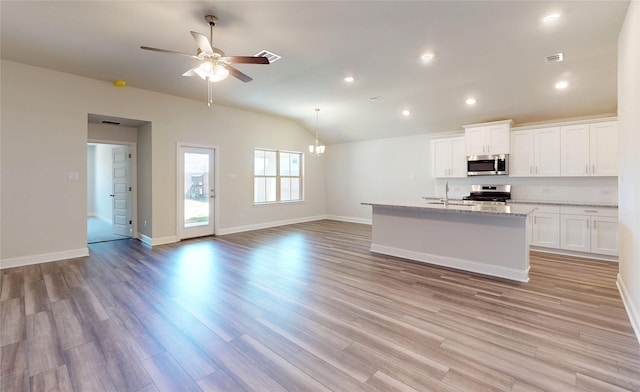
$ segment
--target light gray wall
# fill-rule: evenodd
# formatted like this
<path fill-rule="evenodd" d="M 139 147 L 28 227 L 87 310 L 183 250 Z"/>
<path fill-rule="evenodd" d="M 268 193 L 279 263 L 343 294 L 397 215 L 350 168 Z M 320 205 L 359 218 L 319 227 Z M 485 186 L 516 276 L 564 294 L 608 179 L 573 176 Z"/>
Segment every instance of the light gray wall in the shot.
<path fill-rule="evenodd" d="M 152 239 L 152 202 L 153 204 L 152 195 L 152 125 L 149 123 L 138 128 L 137 157 L 137 183 L 138 187 L 137 191 L 138 207 L 138 229 L 139 233 Z"/>
<path fill-rule="evenodd" d="M 92 123 L 88 123 L 88 138 L 91 140 L 121 142 L 128 142 L 133 143 L 137 142 L 137 128 L 104 124 Z"/>
<path fill-rule="evenodd" d="M 87 216 L 95 216 L 95 159 L 96 145 L 88 145 L 87 148 Z"/>
<path fill-rule="evenodd" d="M 637 335 L 640 341 L 640 158 L 640 99 L 640 1 L 631 1 L 619 38 L 618 59 L 618 99 L 620 171 L 619 180 L 619 198 L 620 262 L 618 283 Z"/>
<path fill-rule="evenodd" d="M 325 211 L 324 159 L 307 160 L 305 171 L 305 202 L 281 205 L 254 207 L 252 201 L 252 178 L 253 148 L 258 147 L 305 151 L 315 137 L 291 120 L 214 105 L 210 110 L 205 103 L 128 87 L 118 88 L 109 83 L 2 60 L 0 70 L 2 147 L 1 156 L 1 261 L 12 260 L 34 256 L 59 255 L 71 250 L 86 250 L 87 177 L 87 113 L 148 121 L 151 125 L 142 138 L 152 139 L 151 148 L 140 154 L 144 187 L 139 190 L 144 203 L 149 203 L 139 212 L 143 223 L 149 204 L 151 209 L 148 232 L 161 241 L 176 240 L 176 147 L 178 142 L 188 142 L 218 147 L 219 202 L 218 219 L 219 229 L 229 231 L 276 222 L 303 220 L 323 215 Z M 68 180 L 68 172 L 79 173 L 79 181 Z M 150 166 L 145 166 L 144 159 L 151 159 Z"/>

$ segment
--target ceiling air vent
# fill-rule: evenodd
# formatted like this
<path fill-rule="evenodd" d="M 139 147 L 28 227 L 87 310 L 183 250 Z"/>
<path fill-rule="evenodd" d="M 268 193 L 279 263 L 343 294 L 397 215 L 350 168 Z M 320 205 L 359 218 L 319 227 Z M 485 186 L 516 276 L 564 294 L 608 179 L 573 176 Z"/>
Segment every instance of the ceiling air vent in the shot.
<path fill-rule="evenodd" d="M 563 61 L 563 53 L 558 53 L 546 57 L 546 61 L 549 62 L 559 62 Z"/>
<path fill-rule="evenodd" d="M 273 63 L 278 60 L 282 58 L 282 57 L 274 53 L 270 52 L 266 50 L 262 50 L 262 51 L 255 55 L 255 57 L 265 57 L 268 59 L 270 63 Z"/>
<path fill-rule="evenodd" d="M 119 125 L 123 124 L 120 122 L 107 120 L 103 120 L 102 119 L 101 124 L 115 125 Z"/>

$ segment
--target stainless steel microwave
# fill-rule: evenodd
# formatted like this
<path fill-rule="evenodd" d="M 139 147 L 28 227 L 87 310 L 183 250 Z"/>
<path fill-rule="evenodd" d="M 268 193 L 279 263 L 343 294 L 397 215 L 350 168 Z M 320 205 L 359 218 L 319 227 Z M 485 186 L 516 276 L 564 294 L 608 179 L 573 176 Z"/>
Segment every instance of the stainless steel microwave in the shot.
<path fill-rule="evenodd" d="M 467 176 L 492 175 L 508 175 L 509 173 L 508 154 L 502 154 L 498 155 L 491 155 L 469 156 L 467 158 Z"/>

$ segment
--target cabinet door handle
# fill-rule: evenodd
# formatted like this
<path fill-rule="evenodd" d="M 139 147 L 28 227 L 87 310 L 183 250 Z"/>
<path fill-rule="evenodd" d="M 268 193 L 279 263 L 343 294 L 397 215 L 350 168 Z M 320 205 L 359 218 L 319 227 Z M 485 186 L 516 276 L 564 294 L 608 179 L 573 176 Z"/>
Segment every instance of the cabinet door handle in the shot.
<path fill-rule="evenodd" d="M 537 176 L 538 172 L 538 166 L 536 166 L 535 169 L 535 173 Z"/>
<path fill-rule="evenodd" d="M 589 164 L 585 165 L 585 174 L 589 174 L 589 165 L 587 165 Z"/>
<path fill-rule="evenodd" d="M 537 218 L 534 214 L 534 225 L 535 225 L 537 221 L 536 217 Z"/>
<path fill-rule="evenodd" d="M 533 174 L 533 168 L 534 167 L 530 166 L 530 174 Z"/>
<path fill-rule="evenodd" d="M 593 223 L 593 229 L 597 229 L 597 221 L 594 220 Z"/>
<path fill-rule="evenodd" d="M 596 173 L 595 164 L 592 164 L 592 174 L 595 174 Z"/>

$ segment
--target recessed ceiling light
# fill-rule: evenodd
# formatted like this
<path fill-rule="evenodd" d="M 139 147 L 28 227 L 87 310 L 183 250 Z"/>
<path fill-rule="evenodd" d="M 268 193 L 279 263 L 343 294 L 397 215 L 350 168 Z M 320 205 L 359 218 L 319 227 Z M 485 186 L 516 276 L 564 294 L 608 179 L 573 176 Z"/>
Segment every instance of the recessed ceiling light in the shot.
<path fill-rule="evenodd" d="M 552 13 L 544 17 L 542 20 L 545 23 L 552 23 L 556 21 L 560 18 L 560 14 L 556 13 Z"/>
<path fill-rule="evenodd" d="M 469 99 L 465 99 L 467 100 L 465 101 L 467 105 L 474 105 L 476 102 L 477 101 L 473 98 L 467 98 Z"/>
<path fill-rule="evenodd" d="M 349 77 L 345 77 L 344 80 L 344 81 L 349 83 L 354 81 L 354 78 L 351 76 L 347 76 Z"/>
<path fill-rule="evenodd" d="M 560 81 L 556 83 L 555 86 L 556 89 L 564 89 L 568 87 L 568 82 L 566 81 Z"/>
<path fill-rule="evenodd" d="M 402 113 L 404 116 L 408 116 L 412 113 L 408 110 L 406 109 L 402 111 Z"/>
<path fill-rule="evenodd" d="M 422 61 L 427 62 L 433 59 L 434 58 L 434 54 L 432 53 L 426 53 L 421 56 Z"/>

